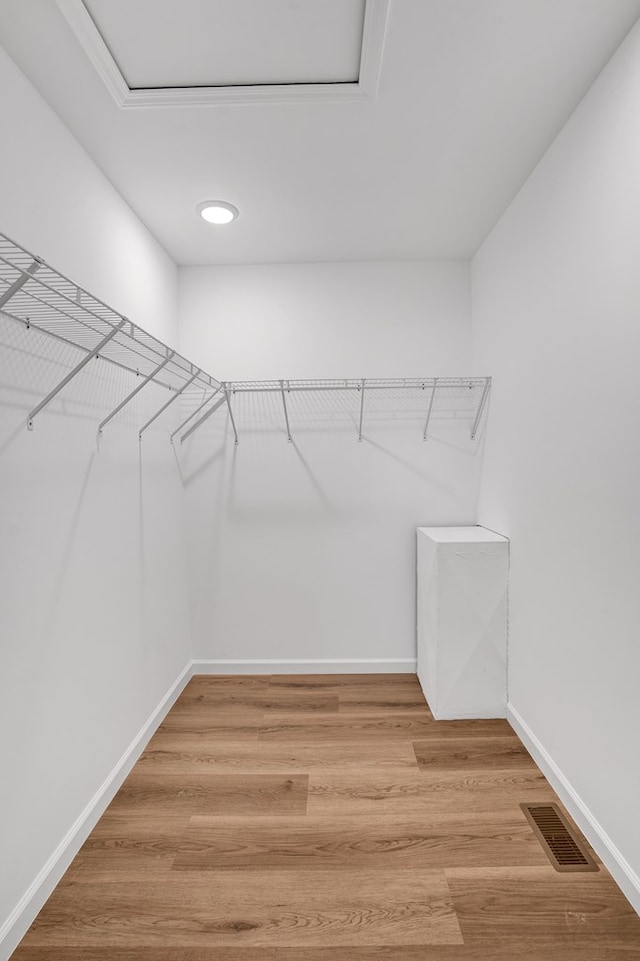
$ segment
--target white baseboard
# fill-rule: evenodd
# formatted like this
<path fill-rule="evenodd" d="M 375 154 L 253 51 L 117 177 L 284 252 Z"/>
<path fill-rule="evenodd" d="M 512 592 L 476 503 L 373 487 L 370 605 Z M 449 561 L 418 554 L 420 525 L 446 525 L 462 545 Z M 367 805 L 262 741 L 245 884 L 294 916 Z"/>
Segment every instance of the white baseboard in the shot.
<path fill-rule="evenodd" d="M 375 658 L 371 659 L 333 659 L 270 659 L 266 660 L 248 659 L 231 660 L 227 659 L 197 659 L 192 662 L 194 674 L 226 675 L 231 674 L 328 674 L 369 673 L 416 673 L 416 658 L 394 659 Z"/>
<path fill-rule="evenodd" d="M 0 961 L 7 961 L 13 952 L 126 778 L 154 733 L 186 685 L 193 674 L 234 674 L 379 673 L 416 673 L 416 662 L 414 658 L 401 659 L 310 659 L 288 660 L 194 660 L 187 665 L 144 724 L 100 787 L 63 838 L 7 919 L 0 927 Z"/>
<path fill-rule="evenodd" d="M 105 780 L 66 834 L 9 916 L 0 928 L 0 961 L 7 961 L 69 866 L 71 862 L 128 775 L 153 734 L 193 674 L 191 661 L 172 685 L 123 754 Z"/>
<path fill-rule="evenodd" d="M 507 719 L 518 735 L 558 795 L 572 817 L 601 859 L 637 913 L 640 914 L 640 879 L 601 825 L 515 708 L 509 703 L 507 707 Z"/>

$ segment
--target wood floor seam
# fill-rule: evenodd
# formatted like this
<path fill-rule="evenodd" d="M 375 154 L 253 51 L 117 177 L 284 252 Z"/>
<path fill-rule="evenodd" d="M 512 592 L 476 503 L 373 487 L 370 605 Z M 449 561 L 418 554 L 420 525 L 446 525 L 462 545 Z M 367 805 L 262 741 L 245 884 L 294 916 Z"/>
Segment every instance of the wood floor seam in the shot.
<path fill-rule="evenodd" d="M 415 675 L 382 675 L 193 676 L 13 955 L 12 961 L 637 961 L 640 957 L 640 920 L 602 864 L 597 874 L 561 875 L 553 870 L 519 804 L 559 800 L 505 719 L 434 721 Z"/>

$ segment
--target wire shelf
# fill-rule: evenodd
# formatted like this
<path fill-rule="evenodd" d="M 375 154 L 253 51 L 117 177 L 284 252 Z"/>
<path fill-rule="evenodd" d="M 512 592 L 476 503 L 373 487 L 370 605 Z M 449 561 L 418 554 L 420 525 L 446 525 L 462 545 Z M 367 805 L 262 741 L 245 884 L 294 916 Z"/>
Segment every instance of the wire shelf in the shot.
<path fill-rule="evenodd" d="M 87 359 L 98 357 L 141 378 L 141 383 L 153 382 L 172 392 L 172 399 L 187 389 L 202 392 L 219 390 L 220 383 L 181 355 L 122 315 L 5 235 L 0 234 L 0 309 L 4 316 L 81 350 Z M 73 375 L 75 371 L 39 405 L 29 418 L 29 427 L 35 415 Z"/>
<path fill-rule="evenodd" d="M 298 391 L 348 390 L 357 391 L 362 389 L 363 379 L 323 379 L 271 381 L 237 381 L 227 382 L 227 386 L 233 393 L 248 392 L 280 392 L 283 386 L 287 392 Z M 366 391 L 390 389 L 424 390 L 433 388 L 434 382 L 439 389 L 463 389 L 472 390 L 485 384 L 487 378 L 472 378 L 448 377 L 432 378 L 364 378 Z"/>
<path fill-rule="evenodd" d="M 116 311 L 5 235 L 0 233 L 0 312 L 7 318 L 78 349 L 84 356 L 29 414 L 27 424 L 31 429 L 35 416 L 94 358 L 100 358 L 136 376 L 136 387 L 99 423 L 98 430 L 102 430 L 138 392 L 151 383 L 167 389 L 171 395 L 145 424 L 139 428 L 139 437 L 180 396 L 190 414 L 170 437 L 180 436 L 181 443 L 222 406 L 227 410 L 236 441 L 238 437 L 233 408 L 238 395 L 278 394 L 288 440 L 292 439 L 289 415 L 292 394 L 326 396 L 327 392 L 351 392 L 359 395 L 358 440 L 362 440 L 363 422 L 366 414 L 400 414 L 412 407 L 424 418 L 423 439 L 427 439 L 430 419 L 445 410 L 472 419 L 471 438 L 476 436 L 490 389 L 490 378 L 484 377 L 259 380 L 221 382 Z"/>
<path fill-rule="evenodd" d="M 314 406 L 319 415 L 328 413 L 327 405 L 320 403 L 320 397 L 333 393 L 351 393 L 359 396 L 352 410 L 343 405 L 333 408 L 333 417 L 337 420 L 350 419 L 356 410 L 357 440 L 362 441 L 365 419 L 398 423 L 403 418 L 418 419 L 421 423 L 423 439 L 427 440 L 431 419 L 444 416 L 467 417 L 472 421 L 471 440 L 475 438 L 487 401 L 491 380 L 487 377 L 426 377 L 422 378 L 385 378 L 234 381 L 224 383 L 229 409 L 237 405 L 239 410 L 248 410 L 241 400 L 248 395 L 267 395 L 280 396 L 281 413 L 288 440 L 292 440 L 291 415 L 303 413 L 307 422 Z M 307 402 L 301 407 L 302 397 L 311 397 L 316 395 L 316 403 Z M 236 423 L 232 427 L 237 438 Z"/>

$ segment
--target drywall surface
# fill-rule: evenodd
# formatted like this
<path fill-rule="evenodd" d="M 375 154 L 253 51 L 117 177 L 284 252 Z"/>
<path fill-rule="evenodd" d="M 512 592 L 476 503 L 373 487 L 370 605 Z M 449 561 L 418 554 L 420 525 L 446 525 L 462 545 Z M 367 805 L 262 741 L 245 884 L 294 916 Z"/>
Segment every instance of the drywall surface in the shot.
<path fill-rule="evenodd" d="M 419 525 L 475 524 L 478 464 L 477 446 L 469 441 L 469 422 L 435 415 L 427 444 L 421 438 L 430 393 L 424 392 L 395 416 L 387 402 L 365 398 L 363 442 L 358 444 L 359 396 L 327 393 L 320 401 L 292 394 L 288 400 L 293 443 L 287 443 L 281 397 L 272 395 L 233 400 L 241 442 L 235 448 L 224 410 L 210 419 L 179 450 L 189 515 L 195 658 L 235 662 L 283 660 L 289 670 L 293 661 L 354 659 L 365 671 L 381 658 L 412 668 L 415 660 L 415 528 Z M 221 379 L 318 378 L 465 375 L 470 365 L 470 325 L 468 265 L 457 263 L 356 263 L 272 266 L 180 268 L 180 347 Z"/>
<path fill-rule="evenodd" d="M 512 705 L 635 872 L 640 874 L 640 834 L 636 828 L 640 792 L 638 682 L 640 675 L 640 448 L 638 444 L 640 401 L 636 387 L 640 340 L 640 122 L 640 27 L 634 28 L 473 260 L 472 279 L 475 364 L 494 377 L 478 522 L 511 538 L 509 690 Z"/>
<path fill-rule="evenodd" d="M 55 266 L 63 273 L 161 339 L 173 345 L 176 340 L 176 266 L 52 110 L 0 46 L 0 129 L 12 132 L 0 154 L 0 231 Z"/>
<path fill-rule="evenodd" d="M 166 391 L 152 385 L 106 429 L 98 452 L 95 429 L 100 419 L 131 391 L 136 376 L 96 360 L 37 418 L 33 432 L 26 431 L 26 414 L 84 356 L 78 351 L 0 315 L 0 753 L 2 760 L 0 806 L 0 930 L 190 658 L 189 620 L 181 481 L 161 419 L 140 446 L 135 424 L 166 400 Z M 120 309 L 167 338 L 175 331 L 176 273 L 173 265 L 14 66 L 0 55 L 0 123 L 10 135 L 0 153 L 0 228 L 35 250 Z M 12 947 L 12 931 L 0 946 L 2 959 Z M 25 918 L 38 898 L 25 906 Z"/>

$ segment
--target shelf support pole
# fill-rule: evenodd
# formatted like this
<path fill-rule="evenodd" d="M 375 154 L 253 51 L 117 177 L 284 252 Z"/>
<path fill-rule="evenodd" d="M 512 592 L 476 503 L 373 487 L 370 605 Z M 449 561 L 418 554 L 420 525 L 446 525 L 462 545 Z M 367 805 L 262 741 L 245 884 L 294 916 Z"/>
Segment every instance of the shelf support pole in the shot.
<path fill-rule="evenodd" d="M 219 387 L 211 394 L 202 401 L 202 402 L 180 425 L 170 436 L 170 442 L 172 441 L 174 436 L 180 432 L 189 422 L 194 417 L 219 393 L 221 387 Z"/>
<path fill-rule="evenodd" d="M 226 401 L 226 397 L 222 397 L 198 420 L 187 430 L 185 434 L 181 436 L 180 441 L 181 444 L 203 423 L 215 412 L 217 411 L 222 404 Z"/>
<path fill-rule="evenodd" d="M 149 419 L 139 431 L 139 438 L 141 441 L 143 432 L 182 394 L 197 378 L 201 372 L 199 369 L 179 390 L 175 392 L 173 396 Z"/>
<path fill-rule="evenodd" d="M 230 402 L 229 389 L 225 384 L 224 391 L 226 400 L 230 418 L 234 434 L 235 440 L 235 445 L 238 445 L 239 442 L 238 435 L 234 418 L 231 404 Z"/>
<path fill-rule="evenodd" d="M 282 400 L 284 412 L 288 442 L 291 443 L 292 439 L 289 422 L 286 400 L 284 384 L 284 380 L 280 380 L 280 389 Z"/>
<path fill-rule="evenodd" d="M 434 403 L 438 379 L 434 378 L 431 396 L 428 410 L 423 433 L 423 441 L 427 441 L 427 433 L 430 420 Z"/>
<path fill-rule="evenodd" d="M 40 261 L 34 260 L 32 264 L 0 295 L 0 309 L 2 309 L 9 301 L 27 282 L 36 272 L 41 265 Z"/>
<path fill-rule="evenodd" d="M 360 385 L 359 389 L 361 392 L 360 410 L 359 425 L 358 438 L 358 442 L 362 442 L 363 436 L 362 437 L 363 419 L 364 406 L 365 384 L 365 379 L 363 378 Z"/>
<path fill-rule="evenodd" d="M 471 440 L 474 440 L 479 426 L 487 399 L 489 391 L 491 379 L 488 376 L 485 380 L 484 387 L 478 407 L 474 423 L 471 432 Z"/>
<path fill-rule="evenodd" d="M 101 434 L 105 425 L 122 410 L 137 393 L 159 373 L 173 357 L 176 352 L 170 351 L 163 361 L 148 375 L 144 377 L 142 381 L 115 409 L 99 424 L 98 433 Z"/>
<path fill-rule="evenodd" d="M 27 419 L 27 426 L 29 430 L 33 430 L 33 419 L 93 358 L 98 357 L 100 352 L 123 327 L 126 321 L 123 317 L 119 324 L 110 331 L 93 350 L 90 351 L 37 406 L 32 410 Z"/>

